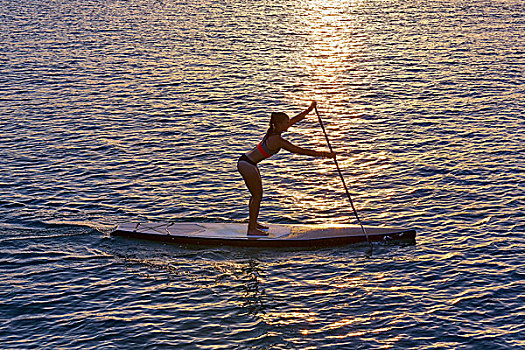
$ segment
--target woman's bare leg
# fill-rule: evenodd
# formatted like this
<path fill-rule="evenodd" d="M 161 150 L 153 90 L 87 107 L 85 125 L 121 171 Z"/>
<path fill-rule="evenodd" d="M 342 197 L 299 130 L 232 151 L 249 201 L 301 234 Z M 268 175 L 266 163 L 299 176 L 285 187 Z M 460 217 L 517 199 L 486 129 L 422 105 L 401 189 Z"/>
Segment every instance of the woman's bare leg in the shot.
<path fill-rule="evenodd" d="M 251 194 L 251 197 L 249 203 L 249 221 L 247 234 L 252 235 L 266 235 L 269 233 L 259 230 L 257 227 L 257 220 L 260 208 L 260 204 L 262 200 L 262 193 L 263 193 L 261 177 L 258 168 L 246 162 L 242 161 L 238 163 L 238 169 L 242 176 Z"/>

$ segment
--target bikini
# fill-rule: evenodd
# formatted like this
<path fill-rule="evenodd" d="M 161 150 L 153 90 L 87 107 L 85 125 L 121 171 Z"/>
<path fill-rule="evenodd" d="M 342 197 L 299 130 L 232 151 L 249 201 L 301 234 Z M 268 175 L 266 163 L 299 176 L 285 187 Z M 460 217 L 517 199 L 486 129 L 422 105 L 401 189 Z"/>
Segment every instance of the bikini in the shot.
<path fill-rule="evenodd" d="M 253 162 L 252 160 L 248 158 L 246 154 L 244 154 L 239 158 L 238 162 L 239 162 L 243 161 L 248 163 L 254 166 L 257 166 L 257 163 Z"/>
<path fill-rule="evenodd" d="M 261 142 L 255 147 L 263 157 L 263 159 L 266 159 L 279 152 L 280 148 L 275 151 L 271 151 L 268 147 L 266 143 L 267 137 L 265 136 Z M 238 162 L 244 161 L 254 166 L 257 166 L 257 163 L 251 160 L 247 155 L 247 153 L 245 153 L 239 158 Z M 248 152 L 249 153 L 252 151 Z"/>

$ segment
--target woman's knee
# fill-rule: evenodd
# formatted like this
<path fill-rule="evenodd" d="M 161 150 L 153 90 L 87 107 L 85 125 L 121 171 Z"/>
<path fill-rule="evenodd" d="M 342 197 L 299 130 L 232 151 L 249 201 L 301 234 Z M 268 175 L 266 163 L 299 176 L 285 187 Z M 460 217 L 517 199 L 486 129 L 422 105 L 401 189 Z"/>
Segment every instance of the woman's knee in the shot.
<path fill-rule="evenodd" d="M 261 191 L 257 193 L 252 193 L 251 199 L 252 201 L 261 202 L 263 197 L 262 191 Z"/>

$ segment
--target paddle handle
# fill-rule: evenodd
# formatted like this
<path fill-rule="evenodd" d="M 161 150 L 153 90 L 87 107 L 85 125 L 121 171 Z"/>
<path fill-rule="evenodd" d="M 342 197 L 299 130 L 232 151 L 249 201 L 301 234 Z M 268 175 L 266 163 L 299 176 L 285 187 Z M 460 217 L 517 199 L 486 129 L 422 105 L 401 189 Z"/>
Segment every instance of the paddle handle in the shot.
<path fill-rule="evenodd" d="M 362 223 L 359 217 L 350 194 L 344 178 L 336 158 L 334 160 L 337 170 L 350 203 L 353 210 L 355 216 L 362 230 L 366 237 L 368 243 L 371 244 L 367 233 L 365 228 Z M 333 154 L 333 149 L 330 142 L 321 117 L 315 105 L 315 110 L 318 117 L 319 123 L 323 131 L 329 149 Z"/>

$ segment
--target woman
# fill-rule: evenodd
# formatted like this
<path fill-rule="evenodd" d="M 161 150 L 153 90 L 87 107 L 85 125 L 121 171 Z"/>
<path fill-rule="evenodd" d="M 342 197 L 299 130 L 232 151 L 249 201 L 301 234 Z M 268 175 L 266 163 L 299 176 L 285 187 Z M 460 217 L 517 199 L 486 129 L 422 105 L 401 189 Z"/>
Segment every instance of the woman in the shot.
<path fill-rule="evenodd" d="M 267 228 L 257 223 L 257 220 L 263 193 L 261 177 L 257 164 L 264 159 L 268 158 L 277 153 L 283 148 L 292 153 L 307 155 L 315 157 L 335 158 L 335 153 L 329 152 L 321 152 L 302 148 L 294 145 L 281 137 L 281 133 L 287 130 L 289 127 L 302 120 L 317 106 L 315 100 L 307 110 L 300 113 L 291 119 L 284 112 L 275 112 L 271 114 L 270 125 L 266 134 L 258 145 L 248 152 L 242 155 L 238 161 L 238 169 L 242 176 L 251 194 L 249 205 L 249 222 L 247 234 L 257 236 L 265 236 L 269 233 L 261 230 Z"/>

